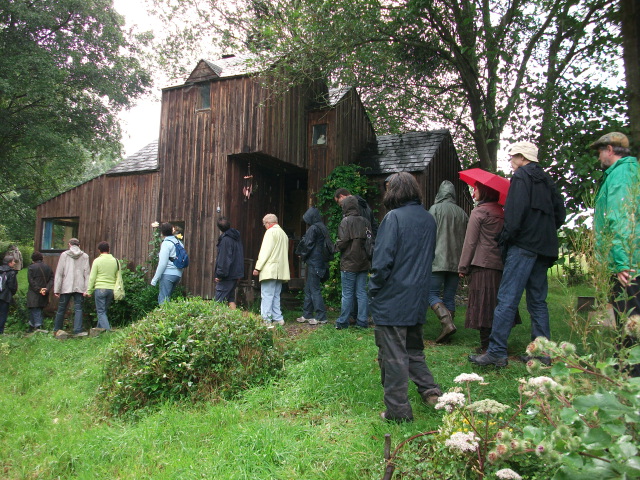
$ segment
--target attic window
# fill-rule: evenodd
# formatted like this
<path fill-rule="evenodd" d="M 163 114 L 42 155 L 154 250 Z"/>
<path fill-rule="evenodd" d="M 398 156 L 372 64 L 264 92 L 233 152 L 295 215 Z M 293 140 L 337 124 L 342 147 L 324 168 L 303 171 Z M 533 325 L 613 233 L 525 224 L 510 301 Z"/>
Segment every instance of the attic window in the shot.
<path fill-rule="evenodd" d="M 206 109 L 210 109 L 210 87 L 209 83 L 199 85 L 200 102 L 198 108 L 198 110 Z"/>
<path fill-rule="evenodd" d="M 41 251 L 62 251 L 68 249 L 68 241 L 72 238 L 77 238 L 78 234 L 79 219 L 77 217 L 73 218 L 61 218 L 43 219 L 43 231 Z"/>
<path fill-rule="evenodd" d="M 317 125 L 313 125 L 312 145 L 322 145 L 320 146 L 326 145 L 327 141 L 327 124 L 319 124 Z"/>

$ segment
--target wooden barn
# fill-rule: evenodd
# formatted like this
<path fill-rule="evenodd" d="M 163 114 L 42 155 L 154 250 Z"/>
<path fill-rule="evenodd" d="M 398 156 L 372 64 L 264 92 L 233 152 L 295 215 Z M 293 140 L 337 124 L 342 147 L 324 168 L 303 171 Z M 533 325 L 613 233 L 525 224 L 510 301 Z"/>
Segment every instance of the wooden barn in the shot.
<path fill-rule="evenodd" d="M 108 240 L 115 256 L 128 259 L 133 264 L 144 264 L 148 258 L 152 233 L 151 223 L 168 221 L 183 228 L 185 245 L 192 262 L 184 272 L 183 283 L 192 294 L 212 298 L 214 294 L 213 275 L 218 234 L 216 219 L 225 215 L 242 234 L 248 273 L 257 257 L 264 232 L 261 220 L 266 213 L 276 213 L 283 228 L 293 241 L 290 247 L 292 285 L 300 285 L 301 266 L 293 253 L 295 241 L 304 233 L 303 212 L 312 204 L 324 178 L 337 166 L 362 161 L 378 179 L 394 171 L 412 171 L 424 187 L 427 206 L 432 202 L 441 180 L 455 178 L 460 167 L 449 132 L 430 132 L 429 153 L 419 152 L 419 138 L 407 133 L 395 142 L 386 140 L 396 136 L 378 138 L 355 89 L 349 88 L 329 91 L 324 83 L 316 82 L 277 94 L 251 72 L 244 57 L 231 56 L 215 62 L 201 60 L 183 85 L 163 89 L 159 139 L 104 174 L 38 206 L 35 248 L 43 252 L 47 263 L 54 268 L 70 237 L 77 237 L 93 261 L 98 241 Z M 396 153 L 402 143 L 412 145 L 421 158 L 410 166 L 406 153 L 394 168 L 388 144 L 393 144 Z"/>

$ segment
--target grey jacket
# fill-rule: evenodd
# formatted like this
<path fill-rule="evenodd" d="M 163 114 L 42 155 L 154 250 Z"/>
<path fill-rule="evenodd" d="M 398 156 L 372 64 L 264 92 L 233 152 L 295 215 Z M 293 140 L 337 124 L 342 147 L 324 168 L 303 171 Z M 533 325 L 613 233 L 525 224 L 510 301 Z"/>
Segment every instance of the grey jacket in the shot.
<path fill-rule="evenodd" d="M 340 267 L 341 271 L 354 272 L 359 272 L 368 271 L 370 267 L 370 262 L 365 250 L 366 230 L 371 228 L 369 221 L 362 217 L 359 212 L 357 199 L 353 196 L 348 196 L 342 202 L 342 207 L 344 216 L 338 228 L 338 239 L 336 243 L 336 247 L 341 253 L 341 258 Z"/>
<path fill-rule="evenodd" d="M 77 245 L 72 245 L 70 249 L 62 253 L 60 256 L 56 270 L 54 284 L 54 294 L 87 293 L 90 273 L 90 264 L 88 255 L 81 250 Z"/>
<path fill-rule="evenodd" d="M 429 210 L 435 219 L 437 226 L 436 249 L 432 268 L 432 272 L 458 272 L 458 266 L 463 246 L 468 220 L 468 216 L 464 210 L 457 205 L 454 185 L 449 181 L 445 180 L 441 184 L 433 206 Z"/>

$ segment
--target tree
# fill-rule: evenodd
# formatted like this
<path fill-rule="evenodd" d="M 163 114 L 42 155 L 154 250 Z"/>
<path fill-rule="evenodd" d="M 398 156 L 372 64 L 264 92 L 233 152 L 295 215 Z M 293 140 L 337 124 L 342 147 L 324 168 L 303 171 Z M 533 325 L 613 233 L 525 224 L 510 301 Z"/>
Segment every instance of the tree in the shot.
<path fill-rule="evenodd" d="M 150 88 L 151 80 L 136 58 L 137 50 L 136 39 L 129 38 L 123 29 L 124 19 L 113 9 L 111 0 L 0 0 L 0 127 L 0 204 L 3 212 L 12 212 L 2 222 L 14 223 L 7 233 L 14 235 L 20 224 L 31 222 L 27 230 L 32 232 L 33 206 L 83 178 L 86 164 L 119 154 L 120 132 L 115 114 Z"/>
<path fill-rule="evenodd" d="M 631 129 L 631 135 L 636 146 L 640 147 L 640 6 L 637 0 L 620 0 L 620 10 L 621 14 L 622 30 L 624 41 L 624 58 L 628 96 L 629 114 Z"/>
<path fill-rule="evenodd" d="M 265 68 L 277 62 L 290 68 L 278 69 L 289 74 L 282 79 L 285 85 L 321 76 L 336 83 L 357 86 L 380 134 L 427 126 L 446 126 L 473 142 L 481 168 L 496 170 L 499 142 L 505 130 L 516 131 L 525 126 L 531 140 L 538 132 L 530 126 L 533 115 L 540 118 L 555 90 L 562 87 L 561 81 L 577 84 L 584 83 L 588 65 L 608 65 L 611 52 L 618 48 L 615 30 L 607 28 L 616 0 L 405 0 L 398 2 L 383 2 L 379 0 L 278 0 L 272 1 L 248 0 L 229 9 L 224 2 L 184 0 L 179 7 L 165 0 L 155 0 L 168 19 L 197 7 L 202 14 L 187 28 L 191 39 L 213 30 L 228 48 L 247 48 L 260 56 Z"/>

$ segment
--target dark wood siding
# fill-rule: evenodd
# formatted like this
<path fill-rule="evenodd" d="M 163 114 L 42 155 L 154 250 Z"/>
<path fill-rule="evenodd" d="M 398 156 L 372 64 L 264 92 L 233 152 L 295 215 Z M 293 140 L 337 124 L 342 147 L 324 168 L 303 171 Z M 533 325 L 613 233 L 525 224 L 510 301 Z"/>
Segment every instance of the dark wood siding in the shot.
<path fill-rule="evenodd" d="M 42 249 L 42 220 L 48 218 L 75 217 L 79 218 L 78 236 L 82 248 L 92 260 L 97 256 L 97 243 L 103 240 L 109 242 L 112 254 L 119 258 L 125 258 L 133 265 L 140 265 L 146 262 L 149 252 L 149 243 L 152 233 L 151 223 L 157 220 L 157 202 L 159 187 L 159 174 L 155 172 L 145 174 L 114 176 L 103 175 L 62 194 L 37 207 L 37 216 L 35 249 Z M 45 262 L 54 269 L 57 265 L 59 254 L 45 254 Z"/>

